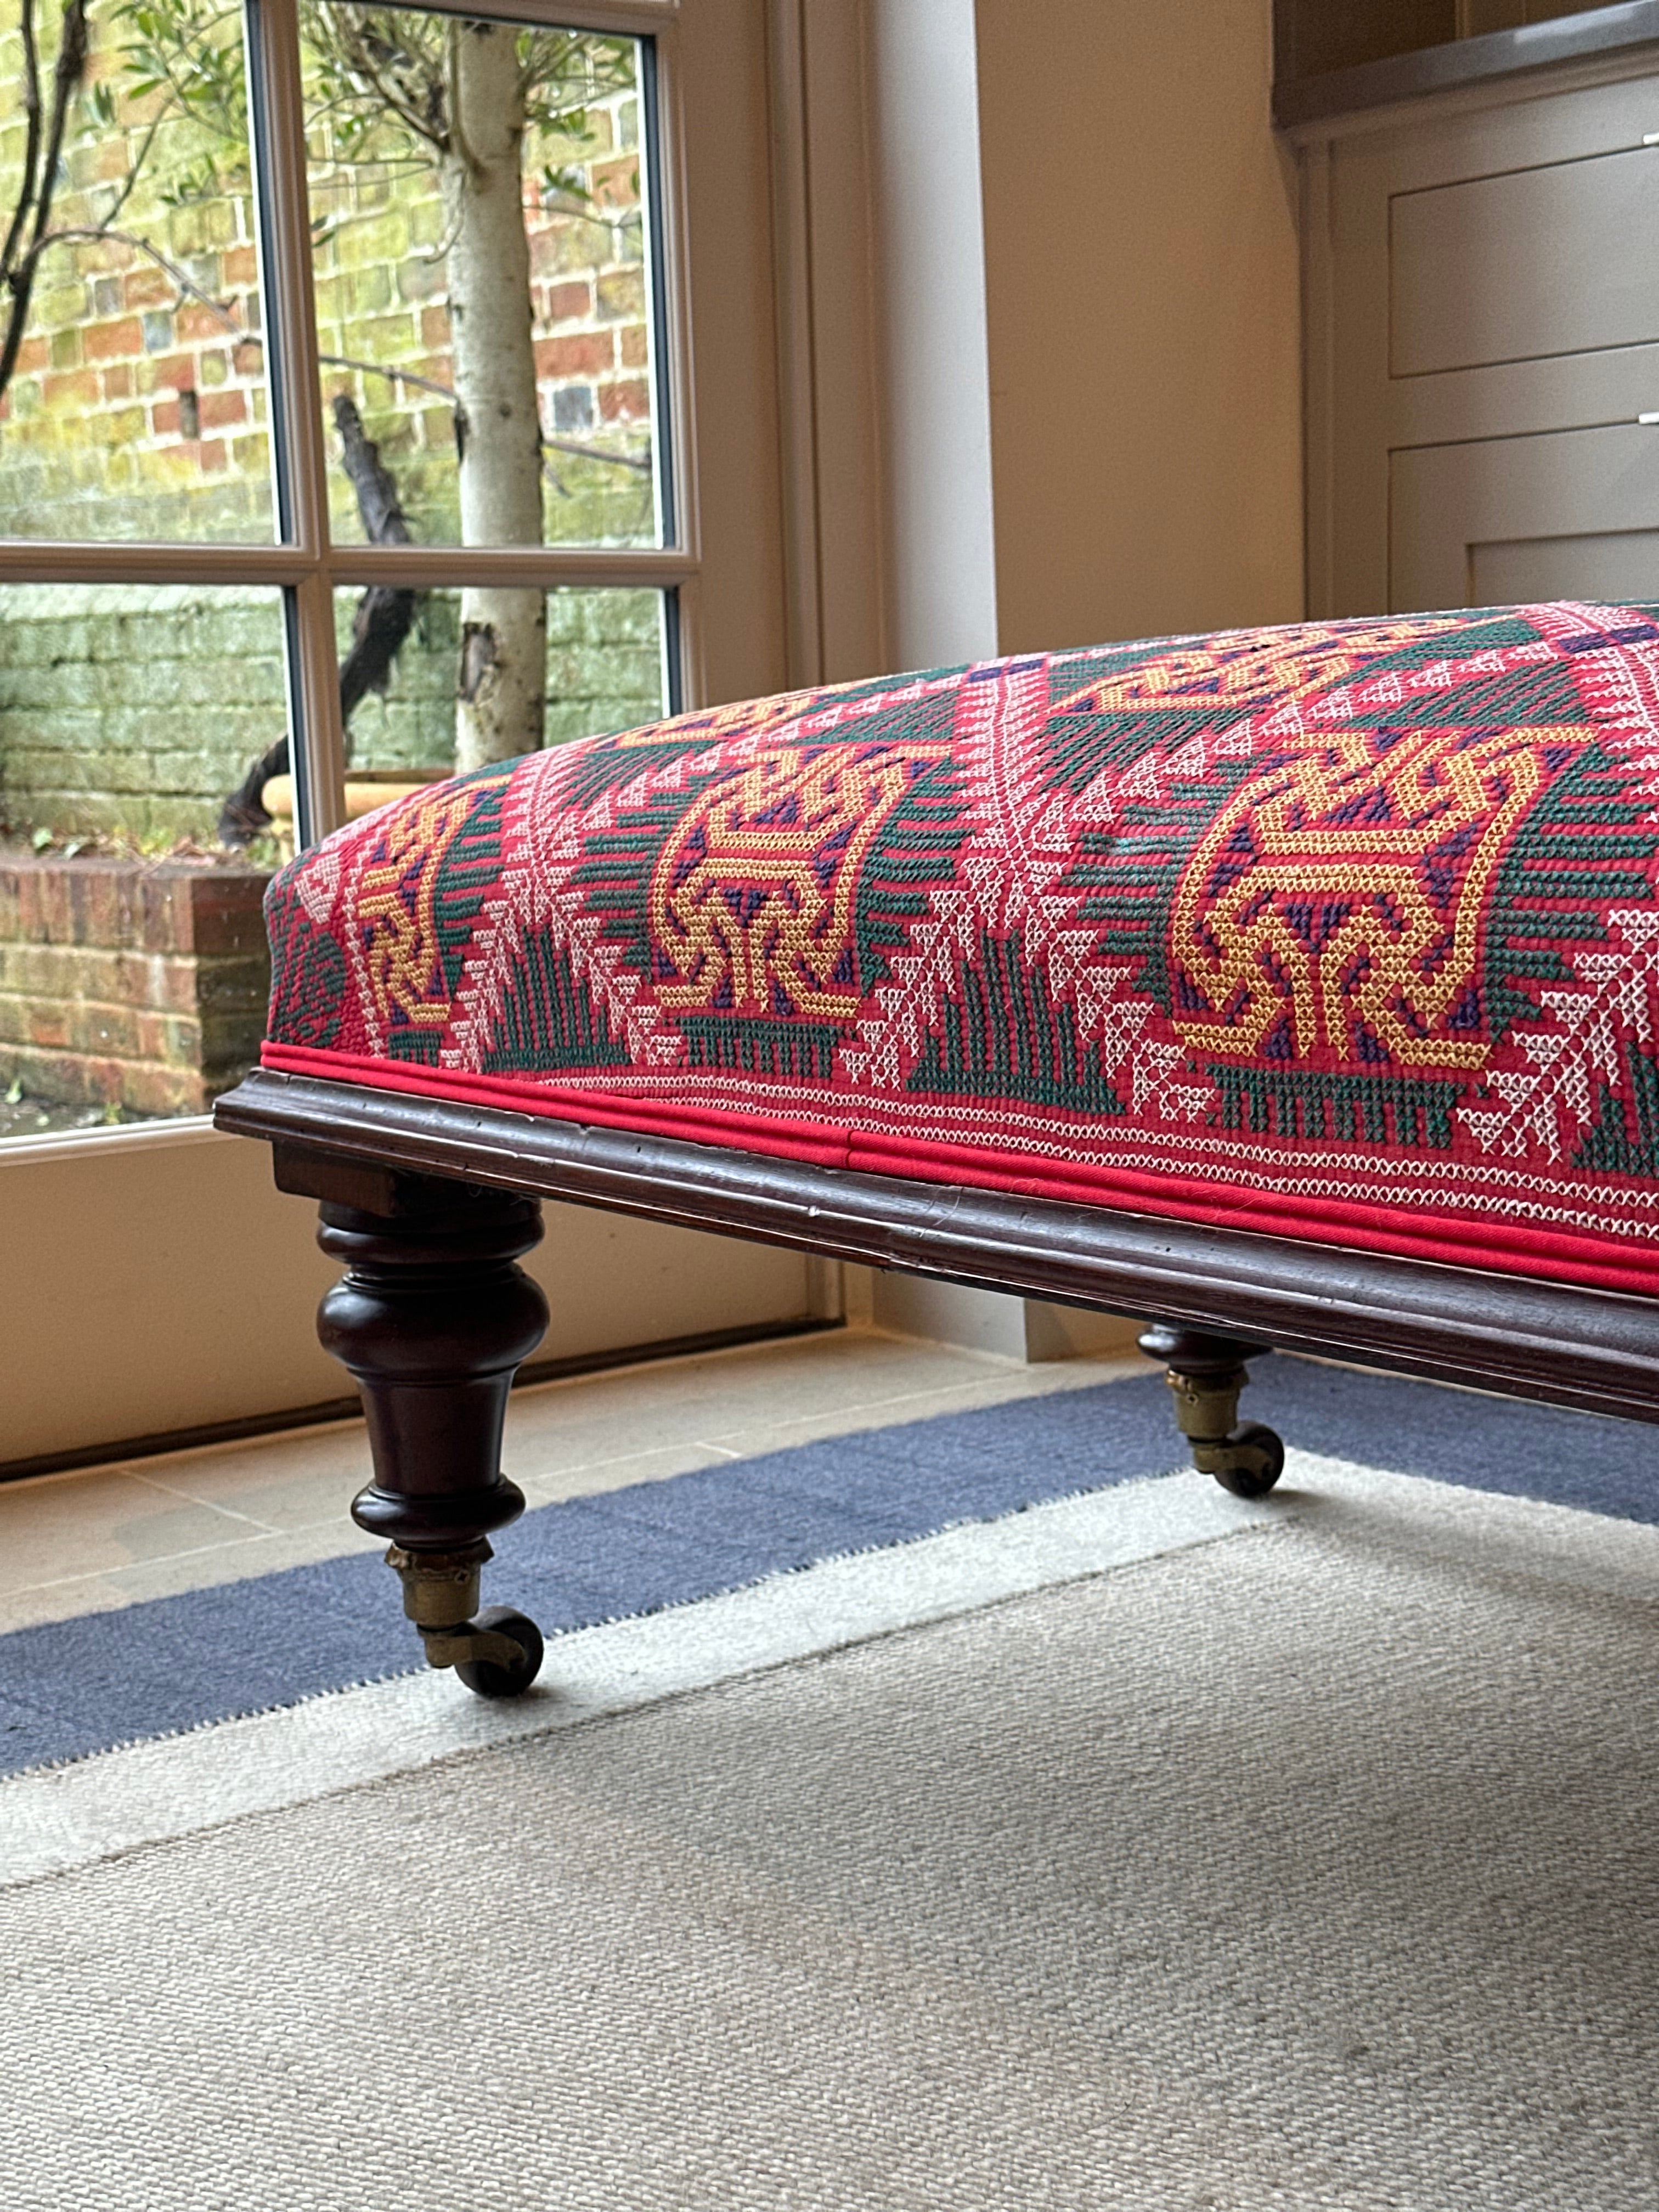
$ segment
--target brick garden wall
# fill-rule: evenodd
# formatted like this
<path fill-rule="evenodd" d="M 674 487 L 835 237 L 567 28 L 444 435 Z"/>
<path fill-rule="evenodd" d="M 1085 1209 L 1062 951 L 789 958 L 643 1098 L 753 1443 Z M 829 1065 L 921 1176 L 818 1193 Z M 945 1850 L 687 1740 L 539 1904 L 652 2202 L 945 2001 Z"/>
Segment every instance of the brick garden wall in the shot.
<path fill-rule="evenodd" d="M 269 959 L 259 903 L 266 879 L 259 871 L 237 867 L 12 855 L 0 862 L 0 1083 L 20 1081 L 32 1096 L 70 1103 L 117 1106 L 145 1115 L 200 1112 L 257 1059 L 269 988 Z"/>
<path fill-rule="evenodd" d="M 60 839 L 113 831 L 154 849 L 184 837 L 210 842 L 224 797 L 286 726 L 281 617 L 276 592 L 247 589 L 27 586 L 0 587 L 0 808 L 14 832 L 48 826 Z M 549 594 L 549 741 L 654 719 L 662 696 L 656 595 L 652 592 L 565 591 Z M 452 750 L 459 603 L 453 593 L 428 595 L 386 700 L 366 699 L 353 720 L 354 759 L 362 767 L 443 766 Z M 338 611 L 343 639 L 349 635 L 353 601 L 344 597 Z"/>

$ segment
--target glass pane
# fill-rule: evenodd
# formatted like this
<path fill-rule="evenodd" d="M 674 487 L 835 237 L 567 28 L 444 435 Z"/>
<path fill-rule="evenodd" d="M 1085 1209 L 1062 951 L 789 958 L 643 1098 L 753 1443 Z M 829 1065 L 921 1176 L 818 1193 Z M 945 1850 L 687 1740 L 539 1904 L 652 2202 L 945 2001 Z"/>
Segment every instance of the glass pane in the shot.
<path fill-rule="evenodd" d="M 90 10 L 87 66 L 65 109 L 62 159 L 53 168 L 44 143 L 31 163 L 21 0 L 0 0 L 0 236 L 21 208 L 26 218 L 0 291 L 0 377 L 15 301 L 23 308 L 14 363 L 0 395 L 0 537 L 268 541 L 274 526 L 240 11 L 210 0 L 156 0 Z M 36 9 L 42 46 L 38 77 L 48 142 L 63 11 Z M 40 250 L 27 246 L 44 214 Z"/>
<path fill-rule="evenodd" d="M 270 970 L 259 906 L 274 844 L 229 854 L 214 842 L 221 806 L 254 758 L 285 734 L 283 609 L 276 591 L 208 586 L 0 586 L 0 1136 L 201 1111 L 258 1056 Z"/>
<path fill-rule="evenodd" d="M 664 595 L 650 589 L 562 587 L 547 592 L 433 591 L 421 595 L 338 593 L 336 605 L 344 705 L 348 705 L 349 781 L 431 778 L 587 734 L 629 728 L 656 720 L 667 712 Z M 538 684 L 510 680 L 515 650 L 542 674 Z M 370 784 L 348 796 L 355 812 L 380 802 Z M 387 668 L 385 649 L 404 624 L 408 627 Z"/>
<path fill-rule="evenodd" d="M 319 331 L 336 536 L 347 541 L 385 537 L 388 502 L 398 506 L 416 542 L 477 544 L 657 544 L 658 379 L 654 362 L 641 46 L 631 39 L 320 0 L 303 13 Z M 390 483 L 381 489 L 360 460 L 359 426 Z"/>

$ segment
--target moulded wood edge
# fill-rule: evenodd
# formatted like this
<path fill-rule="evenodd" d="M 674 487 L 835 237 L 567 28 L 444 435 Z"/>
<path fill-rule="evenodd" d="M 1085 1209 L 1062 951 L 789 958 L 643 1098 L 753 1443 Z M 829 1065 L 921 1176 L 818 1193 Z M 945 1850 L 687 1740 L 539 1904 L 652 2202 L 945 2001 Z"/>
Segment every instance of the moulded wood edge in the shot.
<path fill-rule="evenodd" d="M 1589 1410 L 1659 1422 L 1659 1300 L 1153 1217 L 839 1170 L 671 1139 L 261 1071 L 217 1102 L 217 1127 L 342 1163 L 360 1190 L 363 1167 L 459 1180 L 632 1214 L 987 1289 L 1258 1337 L 1283 1349 L 1316 1352 Z"/>

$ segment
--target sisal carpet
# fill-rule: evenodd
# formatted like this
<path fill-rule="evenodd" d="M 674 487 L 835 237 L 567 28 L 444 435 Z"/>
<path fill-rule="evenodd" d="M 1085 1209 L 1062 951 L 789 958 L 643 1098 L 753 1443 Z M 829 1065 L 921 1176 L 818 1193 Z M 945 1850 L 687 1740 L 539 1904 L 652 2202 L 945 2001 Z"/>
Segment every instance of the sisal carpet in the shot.
<path fill-rule="evenodd" d="M 569 1638 L 549 1656 L 560 1682 L 528 1733 L 112 1856 L 89 1857 L 0 1895 L 0 2160 L 9 2210 L 447 2212 L 459 2203 L 502 2212 L 982 2212 L 1003 2207 L 1349 2212 L 1650 2212 L 1659 2199 L 1659 1853 L 1655 1850 L 1659 1528 L 1296 1454 L 1281 1497 L 1262 1509 L 1202 1506 L 1187 1477 L 1119 1488 Z M 388 1683 L 3 1786 L 14 1794 L 141 1759 L 207 1755 L 323 1709 L 383 1717 L 424 1684 Z M 1042 1531 L 1069 1512 L 1097 1547 L 1081 1581 L 1042 1566 Z M 1480 1401 L 1441 1397 L 1455 1426 Z"/>

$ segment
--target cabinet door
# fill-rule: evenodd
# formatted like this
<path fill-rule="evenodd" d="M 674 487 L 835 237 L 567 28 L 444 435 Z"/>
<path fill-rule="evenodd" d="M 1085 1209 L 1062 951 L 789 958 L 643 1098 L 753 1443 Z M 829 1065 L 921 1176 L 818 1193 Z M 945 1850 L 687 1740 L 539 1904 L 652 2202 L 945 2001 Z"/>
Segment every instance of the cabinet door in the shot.
<path fill-rule="evenodd" d="M 1638 419 L 1659 408 L 1659 262 L 1643 243 L 1659 233 L 1659 78 L 1650 75 L 1490 98 L 1487 105 L 1326 141 L 1305 153 L 1308 277 L 1309 611 L 1358 614 L 1569 592 L 1649 597 L 1659 584 L 1650 574 L 1659 434 Z"/>
<path fill-rule="evenodd" d="M 1389 457 L 1389 605 L 1390 611 L 1506 604 L 1563 598 L 1632 603 L 1659 599 L 1659 427 L 1625 424 L 1395 452 Z"/>

